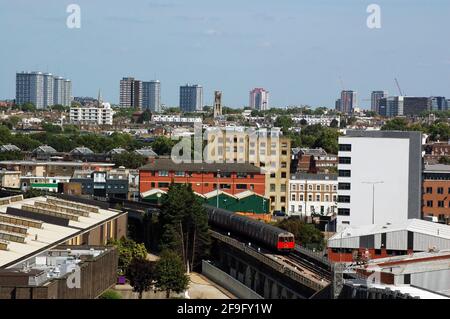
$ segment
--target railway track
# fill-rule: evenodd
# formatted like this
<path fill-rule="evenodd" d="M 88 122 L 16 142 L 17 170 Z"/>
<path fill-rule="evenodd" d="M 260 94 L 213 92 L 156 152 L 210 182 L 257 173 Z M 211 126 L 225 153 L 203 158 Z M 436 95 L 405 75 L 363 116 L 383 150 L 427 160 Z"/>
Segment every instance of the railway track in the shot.
<path fill-rule="evenodd" d="M 298 252 L 294 251 L 287 256 L 287 258 L 296 263 L 302 267 L 306 269 L 312 273 L 317 275 L 322 279 L 331 280 L 331 271 L 324 269 L 316 264 L 308 260 L 301 256 Z"/>

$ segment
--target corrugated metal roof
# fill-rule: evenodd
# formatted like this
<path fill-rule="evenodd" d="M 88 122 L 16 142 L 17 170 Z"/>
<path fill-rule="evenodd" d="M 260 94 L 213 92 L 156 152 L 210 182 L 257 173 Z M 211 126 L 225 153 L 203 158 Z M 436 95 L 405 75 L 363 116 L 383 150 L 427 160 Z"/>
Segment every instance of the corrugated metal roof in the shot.
<path fill-rule="evenodd" d="M 346 227 L 343 231 L 332 236 L 329 240 L 341 240 L 341 233 L 344 233 L 344 238 L 364 236 L 368 235 L 385 233 L 389 232 L 404 231 L 408 231 L 425 234 L 430 236 L 434 236 L 450 240 L 450 226 L 417 219 L 410 219 L 402 223 L 381 225 L 370 225 L 354 227 Z"/>

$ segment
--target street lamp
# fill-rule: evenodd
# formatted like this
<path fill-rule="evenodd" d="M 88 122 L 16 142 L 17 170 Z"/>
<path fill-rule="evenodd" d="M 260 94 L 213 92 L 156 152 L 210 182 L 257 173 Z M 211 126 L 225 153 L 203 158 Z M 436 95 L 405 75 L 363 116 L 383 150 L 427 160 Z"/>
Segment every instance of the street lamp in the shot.
<path fill-rule="evenodd" d="M 380 181 L 372 182 L 366 181 L 368 182 L 362 182 L 363 184 L 367 184 L 372 185 L 372 224 L 375 224 L 375 189 L 375 185 L 379 184 L 383 184 L 384 182 L 385 181 Z"/>
<path fill-rule="evenodd" d="M 217 182 L 216 191 L 217 189 L 216 204 L 217 208 L 219 208 L 219 195 L 220 183 L 219 185 L 220 181 L 220 169 L 217 169 Z"/>

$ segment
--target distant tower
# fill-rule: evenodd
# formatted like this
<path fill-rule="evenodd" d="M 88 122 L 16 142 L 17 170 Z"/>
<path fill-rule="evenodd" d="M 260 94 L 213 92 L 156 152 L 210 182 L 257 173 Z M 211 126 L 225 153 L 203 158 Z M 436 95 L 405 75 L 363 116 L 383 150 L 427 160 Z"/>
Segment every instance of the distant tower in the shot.
<path fill-rule="evenodd" d="M 99 89 L 97 102 L 98 104 L 98 106 L 99 108 L 103 106 L 103 102 L 101 92 L 101 90 Z"/>
<path fill-rule="evenodd" d="M 222 115 L 222 92 L 220 91 L 215 91 L 214 96 L 215 94 L 214 105 L 214 118 L 216 118 Z"/>

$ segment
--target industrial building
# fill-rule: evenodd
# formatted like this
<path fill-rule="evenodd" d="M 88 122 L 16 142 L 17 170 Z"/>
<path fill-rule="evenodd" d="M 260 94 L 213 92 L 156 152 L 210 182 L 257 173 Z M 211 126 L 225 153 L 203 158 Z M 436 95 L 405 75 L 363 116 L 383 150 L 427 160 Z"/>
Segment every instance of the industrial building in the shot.
<path fill-rule="evenodd" d="M 109 208 L 108 204 L 97 201 L 87 200 L 72 196 L 46 196 L 24 199 L 22 195 L 0 198 L 0 269 L 15 267 L 20 263 L 38 255 L 61 244 L 72 245 L 104 245 L 111 239 L 119 239 L 127 235 L 127 213 Z"/>
<path fill-rule="evenodd" d="M 361 258 L 367 259 L 373 259 L 405 255 L 411 254 L 417 252 L 437 251 L 450 249 L 450 226 L 417 219 L 411 219 L 403 222 L 390 224 L 390 223 L 352 227 L 348 227 L 332 236 L 328 241 L 328 258 L 334 262 L 353 262 Z"/>
<path fill-rule="evenodd" d="M 117 280 L 118 251 L 114 246 L 60 246 L 37 254 L 37 255 L 9 268 L 0 268 L 0 299 L 93 299 L 98 297 L 107 289 L 113 286 Z"/>

